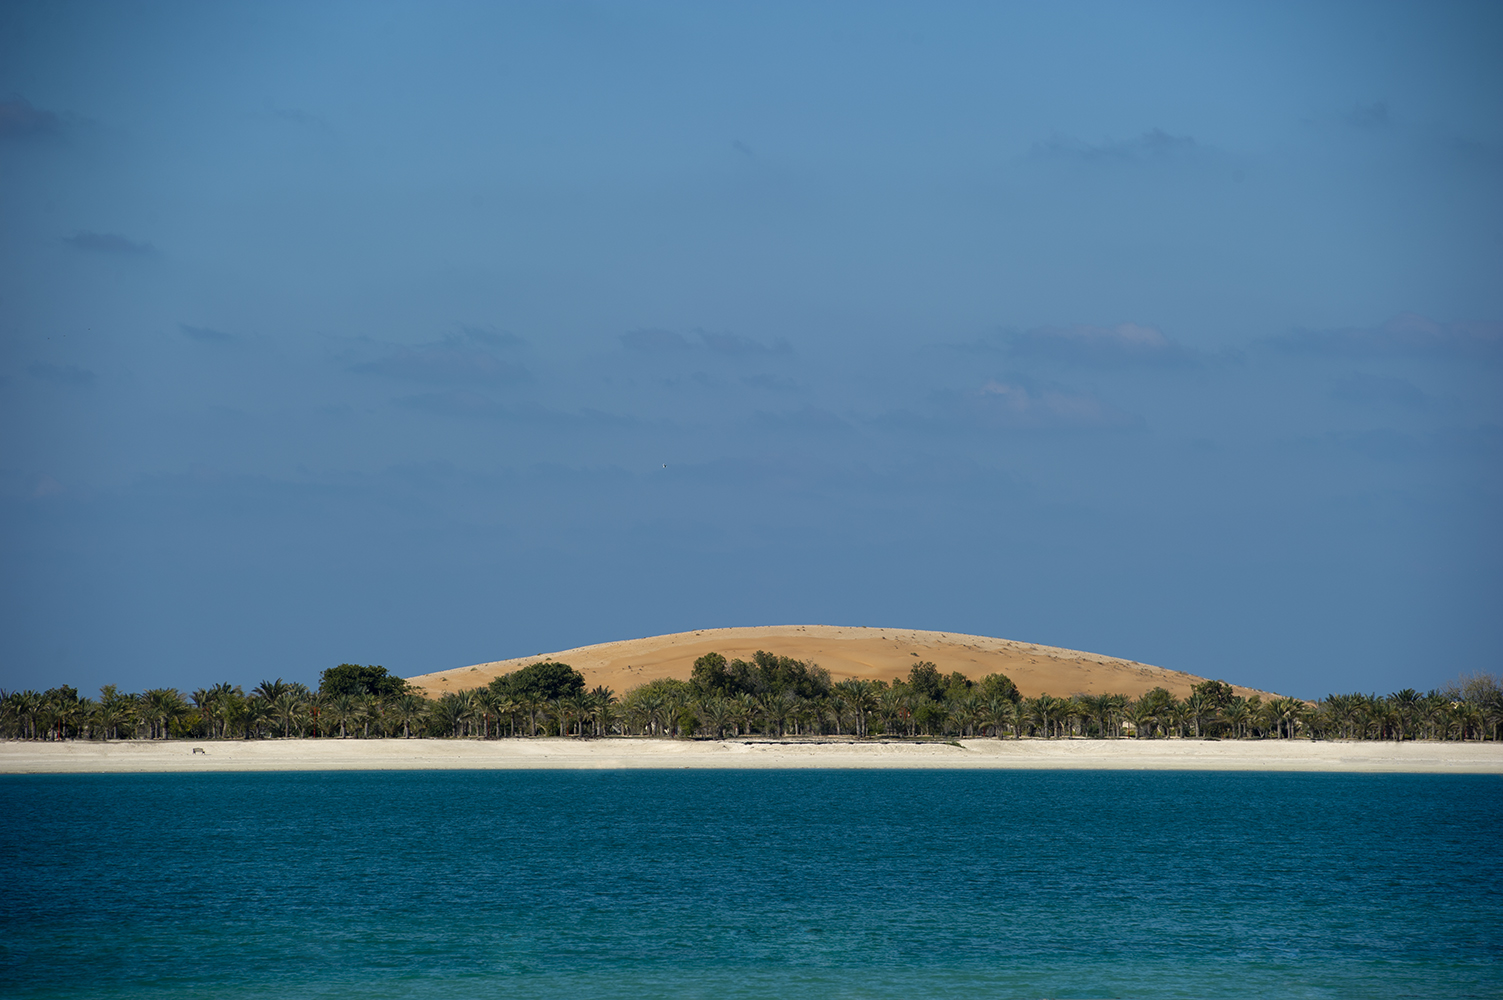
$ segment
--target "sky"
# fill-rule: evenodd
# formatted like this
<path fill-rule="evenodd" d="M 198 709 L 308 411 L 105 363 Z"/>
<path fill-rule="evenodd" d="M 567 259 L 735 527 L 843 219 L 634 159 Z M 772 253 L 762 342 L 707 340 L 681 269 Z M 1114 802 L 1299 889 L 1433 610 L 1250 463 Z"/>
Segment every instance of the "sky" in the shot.
<path fill-rule="evenodd" d="M 402 676 L 618 639 L 721 626 L 822 623 L 973 633 L 1094 651 L 1304 697 L 1430 687 L 1501 665 L 1503 600 L 1503 7 L 1492 3 L 616 4 L 8 2 L 0 19 L 0 689 L 198 687 L 281 677 L 310 684 L 338 662 L 379 663 Z"/>

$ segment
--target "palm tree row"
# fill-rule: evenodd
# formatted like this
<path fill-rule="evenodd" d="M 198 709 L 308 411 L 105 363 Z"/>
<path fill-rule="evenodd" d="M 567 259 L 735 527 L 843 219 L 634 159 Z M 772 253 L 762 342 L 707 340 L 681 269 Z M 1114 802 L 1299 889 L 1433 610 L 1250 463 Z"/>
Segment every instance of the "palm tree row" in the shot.
<path fill-rule="evenodd" d="M 194 739 L 446 737 L 484 739 L 549 736 L 743 737 L 1030 738 L 1157 738 L 1411 740 L 1498 740 L 1503 722 L 1503 692 L 1497 679 L 1483 674 L 1425 694 L 1409 689 L 1386 695 L 1331 695 L 1315 704 L 1292 698 L 1241 697 L 1221 681 L 1202 682 L 1183 700 L 1158 687 L 1135 699 L 1119 694 L 1025 697 L 1000 673 L 975 682 L 958 672 L 943 677 L 932 662 L 916 663 L 907 679 L 888 682 L 856 679 L 834 683 L 819 666 L 759 652 L 752 661 L 702 657 L 689 681 L 663 679 L 640 685 L 620 699 L 607 687 L 585 691 L 583 677 L 565 664 L 539 663 L 480 687 L 430 698 L 381 669 L 344 666 L 326 672 L 319 691 L 280 680 L 264 681 L 247 693 L 225 682 L 190 693 L 160 687 L 129 695 L 108 684 L 96 699 L 80 697 L 73 688 L 0 693 L 0 737 L 23 739 Z"/>
<path fill-rule="evenodd" d="M 0 692 L 0 736 L 27 739 L 144 739 L 193 738 L 206 739 L 284 737 L 409 735 L 408 725 L 421 719 L 425 726 L 432 703 L 414 691 L 388 698 L 367 694 L 321 694 L 310 691 L 305 685 L 266 680 L 247 695 L 239 686 L 223 683 L 185 695 L 176 689 L 160 688 L 133 694 L 122 693 L 112 684 L 101 689 L 99 699 L 79 697 L 75 689 L 65 686 L 44 691 Z"/>

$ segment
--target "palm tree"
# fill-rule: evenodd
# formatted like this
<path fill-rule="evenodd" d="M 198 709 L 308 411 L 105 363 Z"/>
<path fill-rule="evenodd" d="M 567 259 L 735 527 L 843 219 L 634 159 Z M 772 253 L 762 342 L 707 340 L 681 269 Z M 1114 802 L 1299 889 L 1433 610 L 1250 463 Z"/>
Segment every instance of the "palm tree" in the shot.
<path fill-rule="evenodd" d="M 254 696 L 243 699 L 239 707 L 238 720 L 243 727 L 246 739 L 259 738 L 264 724 L 271 719 L 269 706 L 264 698 Z"/>
<path fill-rule="evenodd" d="M 535 738 L 537 729 L 537 717 L 539 710 L 542 706 L 542 701 L 533 694 L 525 694 L 519 700 L 520 709 L 529 717 L 529 737 Z"/>
<path fill-rule="evenodd" d="M 1411 688 L 1407 688 L 1390 695 L 1389 700 L 1395 711 L 1397 723 L 1397 732 L 1396 739 L 1402 742 L 1407 731 L 1413 728 L 1412 723 L 1418 713 L 1421 697 L 1417 691 Z"/>
<path fill-rule="evenodd" d="M 452 693 L 454 701 L 453 717 L 457 725 L 455 736 L 466 735 L 470 733 L 472 724 L 478 716 L 479 709 L 474 690 L 465 690 Z"/>
<path fill-rule="evenodd" d="M 1038 728 L 1045 739 L 1053 736 L 1052 725 L 1061 706 L 1060 700 L 1045 693 L 1035 698 L 1026 700 L 1023 704 L 1026 719 L 1029 724 Z"/>
<path fill-rule="evenodd" d="M 844 735 L 843 723 L 849 721 L 854 735 L 857 728 L 855 710 L 844 691 L 837 684 L 828 698 L 822 699 L 824 703 L 818 711 L 821 727 L 823 727 L 827 716 L 833 723 L 835 735 Z"/>
<path fill-rule="evenodd" d="M 234 714 L 237 701 L 243 698 L 240 687 L 221 682 L 201 692 L 195 692 L 195 701 L 199 703 L 200 710 L 209 723 L 212 735 L 223 737 L 227 736 L 230 716 Z"/>
<path fill-rule="evenodd" d="M 150 727 L 150 739 L 168 739 L 170 723 L 187 711 L 187 705 L 178 691 L 170 688 L 146 690 L 140 697 L 139 703 L 142 715 Z"/>
<path fill-rule="evenodd" d="M 634 696 L 636 692 L 631 692 L 623 702 L 623 724 L 627 734 L 640 735 L 646 735 L 649 724 L 648 716 L 640 698 Z"/>
<path fill-rule="evenodd" d="M 995 737 L 999 740 L 1004 739 L 1004 729 L 1013 727 L 1016 735 L 1019 704 L 1009 698 L 999 694 L 988 701 L 985 707 L 985 720 L 994 727 Z"/>
<path fill-rule="evenodd" d="M 740 692 L 731 699 L 730 709 L 733 722 L 738 736 L 751 734 L 758 709 L 756 701 L 750 693 Z"/>
<path fill-rule="evenodd" d="M 269 704 L 273 702 L 280 696 L 290 690 L 291 686 L 279 677 L 272 681 L 263 680 L 257 687 L 252 690 L 251 695 L 261 698 Z"/>
<path fill-rule="evenodd" d="M 953 707 L 951 715 L 960 732 L 961 737 L 968 737 L 974 734 L 975 729 L 981 722 L 984 710 L 980 697 L 975 694 L 968 694 L 961 697 Z"/>
<path fill-rule="evenodd" d="M 268 713 L 271 719 L 282 725 L 284 738 L 290 738 L 292 725 L 302 716 L 304 704 L 291 690 L 284 690 L 273 698 L 267 701 Z"/>
<path fill-rule="evenodd" d="M 607 736 L 614 721 L 614 710 L 616 703 L 616 696 L 610 688 L 602 685 L 594 688 L 589 694 L 590 704 L 589 712 L 594 726 L 594 736 Z"/>
<path fill-rule="evenodd" d="M 1296 699 L 1290 698 L 1280 698 L 1269 702 L 1269 709 L 1272 722 L 1278 730 L 1278 738 L 1294 738 L 1304 707 L 1303 703 Z"/>
<path fill-rule="evenodd" d="M 363 739 L 369 739 L 370 733 L 370 724 L 373 719 L 379 724 L 382 704 L 380 700 L 376 695 L 368 694 L 357 695 L 355 699 L 356 708 L 355 717 L 361 726 Z"/>
<path fill-rule="evenodd" d="M 516 725 L 517 717 L 522 711 L 521 703 L 515 698 L 508 696 L 503 698 L 500 704 L 500 713 L 506 718 L 508 726 L 508 736 L 513 737 L 517 736 Z"/>
<path fill-rule="evenodd" d="M 726 729 L 734 724 L 734 713 L 731 703 L 725 698 L 712 697 L 702 704 L 701 713 L 707 727 L 715 733 L 717 739 L 724 739 Z"/>
<path fill-rule="evenodd" d="M 547 700 L 547 713 L 558 724 L 558 732 L 560 736 L 567 735 L 568 721 L 567 723 L 568 709 L 565 703 L 566 699 L 560 697 Z"/>
<path fill-rule="evenodd" d="M 651 688 L 641 689 L 641 694 L 637 701 L 638 708 L 641 713 L 645 731 L 649 731 L 654 735 L 663 735 L 667 709 L 666 700 L 661 691 Z"/>
<path fill-rule="evenodd" d="M 1198 739 L 1201 735 L 1202 722 L 1214 718 L 1216 711 L 1216 705 L 1201 692 L 1194 692 L 1184 700 L 1185 717 L 1192 723 L 1194 737 Z"/>
<path fill-rule="evenodd" d="M 785 690 L 775 695 L 765 698 L 762 704 L 763 713 L 769 723 L 769 727 L 776 725 L 780 737 L 786 735 L 786 724 L 794 710 L 796 697 L 792 691 Z"/>
<path fill-rule="evenodd" d="M 105 740 L 118 738 L 118 728 L 131 720 L 134 706 L 134 699 L 127 695 L 121 694 L 114 685 L 104 685 L 100 691 L 100 697 L 96 710 L 96 719 Z"/>
<path fill-rule="evenodd" d="M 410 738 L 410 728 L 413 723 L 419 721 L 428 711 L 430 703 L 419 695 L 408 693 L 394 699 L 389 708 L 390 717 L 395 725 L 400 725 L 404 738 Z"/>
<path fill-rule="evenodd" d="M 671 728 L 670 736 L 678 738 L 695 733 L 700 720 L 697 711 L 697 704 L 684 692 L 674 692 L 668 697 Z"/>
<path fill-rule="evenodd" d="M 1252 721 L 1253 716 L 1248 704 L 1247 700 L 1239 697 L 1232 701 L 1224 713 L 1224 721 L 1233 728 L 1235 735 L 1239 738 L 1245 738 L 1248 728 Z"/>
<path fill-rule="evenodd" d="M 476 689 L 475 700 L 478 715 L 482 723 L 482 730 L 481 735 L 483 739 L 489 739 L 491 735 L 490 730 L 490 721 L 494 715 L 497 719 L 499 730 L 499 719 L 501 714 L 502 704 L 506 699 L 496 690 L 488 687 Z"/>
<path fill-rule="evenodd" d="M 835 689 L 854 714 L 855 735 L 862 737 L 867 735 L 867 716 L 878 708 L 878 698 L 877 685 L 872 681 L 860 678 L 847 680 L 835 685 Z"/>
<path fill-rule="evenodd" d="M 1104 735 L 1109 728 L 1112 738 L 1121 738 L 1121 723 L 1130 701 L 1127 696 L 1119 693 L 1101 695 L 1098 703 L 1098 707 Z"/>
<path fill-rule="evenodd" d="M 86 713 L 86 707 L 72 688 L 54 690 L 48 704 L 50 728 L 54 730 L 56 738 L 61 742 L 70 730 L 77 735 L 83 723 Z"/>
<path fill-rule="evenodd" d="M 354 697 L 350 695 L 334 695 L 326 698 L 322 706 L 322 718 L 326 726 L 331 730 L 337 728 L 340 739 L 347 739 L 347 726 L 357 718 L 359 708 Z"/>
<path fill-rule="evenodd" d="M 903 693 L 895 688 L 890 687 L 881 691 L 877 698 L 877 711 L 882 722 L 884 733 L 892 733 L 902 711 Z"/>

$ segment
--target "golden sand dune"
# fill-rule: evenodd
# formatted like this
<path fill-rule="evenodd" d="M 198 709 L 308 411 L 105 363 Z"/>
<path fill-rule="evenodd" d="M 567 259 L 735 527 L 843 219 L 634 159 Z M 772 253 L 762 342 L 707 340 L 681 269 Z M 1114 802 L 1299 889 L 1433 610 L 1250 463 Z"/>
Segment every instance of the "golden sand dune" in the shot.
<path fill-rule="evenodd" d="M 621 694 L 645 682 L 664 677 L 688 679 L 696 658 L 713 651 L 730 658 L 749 659 L 758 649 L 820 665 L 837 681 L 849 678 L 891 680 L 907 676 L 911 665 L 921 660 L 933 661 L 944 674 L 959 670 L 974 680 L 995 672 L 1009 676 L 1025 696 L 1118 693 L 1135 696 L 1160 686 L 1183 698 L 1203 677 L 1108 656 L 989 637 L 904 629 L 809 625 L 721 628 L 619 641 L 447 670 L 409 678 L 430 696 L 487 685 L 492 678 L 544 659 L 560 660 L 581 671 L 588 687 L 604 685 Z M 1269 693 L 1233 685 L 1242 696 Z"/>

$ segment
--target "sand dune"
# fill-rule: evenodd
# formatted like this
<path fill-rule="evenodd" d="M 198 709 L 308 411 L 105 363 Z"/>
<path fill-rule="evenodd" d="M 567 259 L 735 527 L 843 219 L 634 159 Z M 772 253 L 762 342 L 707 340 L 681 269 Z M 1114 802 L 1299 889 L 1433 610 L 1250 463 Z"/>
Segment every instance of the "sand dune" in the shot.
<path fill-rule="evenodd" d="M 710 652 L 748 660 L 757 649 L 819 664 L 837 681 L 849 678 L 892 680 L 907 675 L 913 662 L 931 660 L 946 674 L 957 670 L 974 679 L 1000 672 L 1011 678 L 1025 696 L 1118 693 L 1135 697 L 1159 685 L 1183 698 L 1203 677 L 1103 655 L 982 636 L 916 630 L 814 625 L 710 629 L 614 642 L 485 663 L 411 677 L 429 696 L 483 686 L 493 678 L 545 658 L 569 663 L 583 674 L 589 687 L 604 685 L 621 694 L 645 682 L 664 677 L 688 679 L 695 659 Z M 1244 696 L 1270 693 L 1233 685 Z"/>

